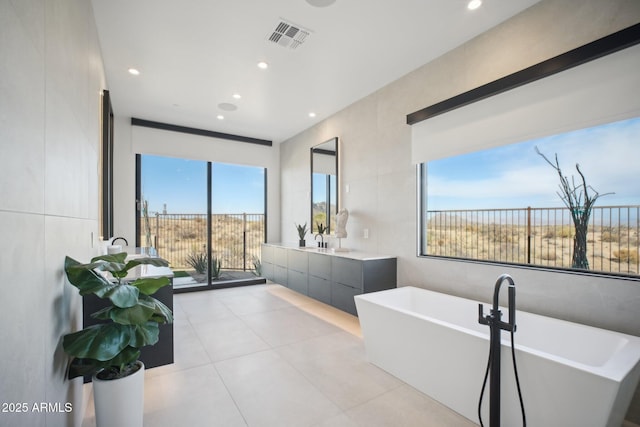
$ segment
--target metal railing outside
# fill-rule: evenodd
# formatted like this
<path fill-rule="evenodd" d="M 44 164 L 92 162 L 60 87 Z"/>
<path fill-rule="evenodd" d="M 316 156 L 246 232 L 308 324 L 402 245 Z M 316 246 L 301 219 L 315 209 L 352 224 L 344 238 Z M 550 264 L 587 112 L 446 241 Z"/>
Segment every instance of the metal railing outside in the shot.
<path fill-rule="evenodd" d="M 423 237 L 423 255 L 428 255 L 567 268 L 572 268 L 573 241 L 575 230 L 571 214 L 567 208 L 530 208 L 432 211 L 426 211 L 426 233 Z M 588 230 L 587 254 L 590 270 L 596 271 L 637 275 L 640 270 L 640 206 L 615 206 L 593 207 Z"/>
<path fill-rule="evenodd" d="M 245 271 L 254 269 L 253 260 L 260 257 L 260 244 L 264 242 L 265 230 L 265 214 L 255 214 L 241 213 L 239 214 L 211 214 L 211 230 L 212 256 L 220 260 L 222 269 L 227 270 L 241 270 Z M 206 253 L 207 237 L 207 214 L 169 214 L 157 213 L 149 219 L 152 239 L 159 255 L 168 261 L 173 269 L 193 269 L 187 262 L 187 256 Z"/>

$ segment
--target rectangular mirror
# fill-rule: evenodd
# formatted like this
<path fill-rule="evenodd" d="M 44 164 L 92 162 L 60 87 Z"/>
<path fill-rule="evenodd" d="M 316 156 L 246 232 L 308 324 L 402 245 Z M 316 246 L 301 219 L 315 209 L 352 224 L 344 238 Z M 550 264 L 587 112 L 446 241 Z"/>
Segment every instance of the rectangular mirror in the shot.
<path fill-rule="evenodd" d="M 102 146 L 101 153 L 101 171 L 100 178 L 101 182 L 100 211 L 100 221 L 102 240 L 107 241 L 113 237 L 114 224 L 113 219 L 113 160 L 114 156 L 113 152 L 114 148 L 114 115 L 110 98 L 110 94 L 108 90 L 103 90 L 102 95 L 102 114 L 101 118 L 102 132 L 102 137 L 101 142 Z"/>
<path fill-rule="evenodd" d="M 323 224 L 327 229 L 324 233 L 329 234 L 335 230 L 336 216 L 338 209 L 338 138 L 335 137 L 311 148 L 311 224 L 310 229 L 312 233 L 317 233 L 318 229 L 318 224 Z"/>

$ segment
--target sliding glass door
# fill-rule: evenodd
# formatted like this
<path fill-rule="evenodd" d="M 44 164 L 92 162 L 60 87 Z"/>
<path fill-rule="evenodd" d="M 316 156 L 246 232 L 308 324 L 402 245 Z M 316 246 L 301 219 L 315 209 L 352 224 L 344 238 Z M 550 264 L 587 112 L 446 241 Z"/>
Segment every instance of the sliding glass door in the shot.
<path fill-rule="evenodd" d="M 212 229 L 211 233 L 213 251 L 228 269 L 245 271 L 254 269 L 254 263 L 260 256 L 260 244 L 265 241 L 265 172 L 264 168 L 218 163 L 212 163 Z"/>
<path fill-rule="evenodd" d="M 216 286 L 235 281 L 254 278 L 255 261 L 260 257 L 260 243 L 265 242 L 266 230 L 265 211 L 266 189 L 265 180 L 266 172 L 264 168 L 199 161 L 148 155 L 138 155 L 137 197 L 138 201 L 137 222 L 138 226 L 137 245 L 154 247 L 160 256 L 168 260 L 175 275 L 174 284 L 176 288 L 192 286 Z"/>

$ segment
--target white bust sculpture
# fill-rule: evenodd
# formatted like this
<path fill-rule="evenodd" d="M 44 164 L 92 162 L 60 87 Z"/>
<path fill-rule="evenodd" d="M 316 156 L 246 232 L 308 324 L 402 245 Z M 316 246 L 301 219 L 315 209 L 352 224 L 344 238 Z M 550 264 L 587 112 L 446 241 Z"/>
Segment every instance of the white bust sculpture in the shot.
<path fill-rule="evenodd" d="M 336 221 L 337 223 L 335 235 L 338 238 L 346 238 L 347 236 L 346 225 L 349 215 L 348 209 L 341 209 L 336 216 Z"/>

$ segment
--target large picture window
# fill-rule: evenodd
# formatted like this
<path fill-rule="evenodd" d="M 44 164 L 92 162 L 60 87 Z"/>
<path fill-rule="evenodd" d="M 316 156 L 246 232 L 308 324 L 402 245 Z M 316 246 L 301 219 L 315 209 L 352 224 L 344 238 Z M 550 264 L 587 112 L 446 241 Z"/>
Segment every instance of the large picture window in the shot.
<path fill-rule="evenodd" d="M 513 144 L 427 162 L 420 166 L 422 201 L 421 255 L 437 256 L 583 270 L 638 276 L 640 269 L 640 170 L 634 160 L 640 158 L 640 117 Z M 582 230 L 585 234 L 584 245 L 575 246 Z M 567 190 L 577 204 L 567 204 Z M 592 207 L 585 202 L 594 199 Z M 580 225 L 580 219 L 586 219 L 585 224 Z"/>

